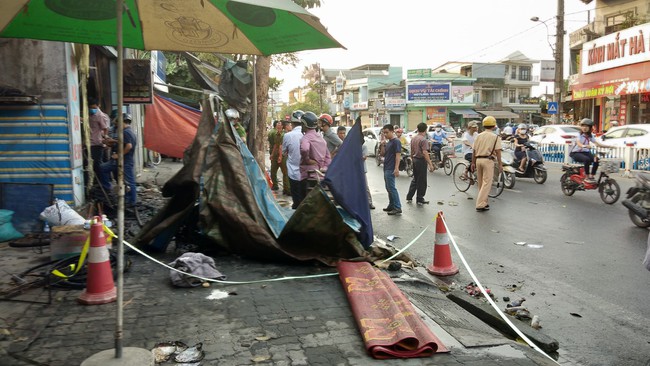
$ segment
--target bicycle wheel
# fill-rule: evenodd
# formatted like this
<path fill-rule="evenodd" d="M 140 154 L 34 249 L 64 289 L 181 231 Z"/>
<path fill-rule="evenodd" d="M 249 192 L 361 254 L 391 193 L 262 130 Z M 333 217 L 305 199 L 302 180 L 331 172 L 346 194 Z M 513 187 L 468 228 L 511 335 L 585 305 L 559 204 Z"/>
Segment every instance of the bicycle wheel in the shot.
<path fill-rule="evenodd" d="M 490 191 L 488 194 L 489 197 L 494 198 L 498 197 L 503 191 L 505 187 L 505 182 L 504 173 L 502 172 L 498 172 L 498 170 L 495 174 Z"/>
<path fill-rule="evenodd" d="M 464 192 L 468 190 L 471 185 L 471 178 L 469 178 L 469 168 L 466 162 L 459 162 L 454 166 L 453 171 L 453 182 L 456 187 L 460 192 Z"/>
<path fill-rule="evenodd" d="M 442 160 L 444 160 L 443 165 L 445 174 L 448 176 L 452 174 L 454 165 L 452 159 L 448 157 L 446 157 Z"/>
<path fill-rule="evenodd" d="M 151 157 L 152 162 L 154 165 L 158 165 L 161 163 L 162 159 L 162 157 L 160 153 L 153 151 L 151 151 L 152 155 L 152 159 Z"/>

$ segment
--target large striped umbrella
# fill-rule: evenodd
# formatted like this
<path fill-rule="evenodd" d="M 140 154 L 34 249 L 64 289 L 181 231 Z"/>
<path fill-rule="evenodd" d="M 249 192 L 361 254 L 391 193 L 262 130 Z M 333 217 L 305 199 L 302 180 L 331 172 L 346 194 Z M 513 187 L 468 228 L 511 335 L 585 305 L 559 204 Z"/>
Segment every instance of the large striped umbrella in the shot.
<path fill-rule="evenodd" d="M 118 110 L 122 110 L 123 98 L 122 78 L 123 74 L 123 48 L 154 50 L 209 52 L 260 55 L 266 55 L 312 49 L 337 48 L 342 47 L 326 30 L 317 18 L 290 0 L 39 0 L 0 0 L 0 38 L 20 38 L 57 41 L 117 47 Z M 132 361 L 142 356 L 146 358 L 150 352 L 131 347 L 126 350 L 132 352 L 123 358 L 122 336 L 123 288 L 124 251 L 122 242 L 124 233 L 123 138 L 123 126 L 122 113 L 118 113 L 118 184 L 120 188 L 118 206 L 118 252 L 117 319 L 114 359 L 109 359 L 105 351 L 94 355 L 86 361 L 93 364 L 145 364 Z"/>
<path fill-rule="evenodd" d="M 145 50 L 190 51 L 266 55 L 304 50 L 342 47 L 327 31 L 317 18 L 290 0 L 124 0 L 122 47 Z M 21 38 L 60 41 L 108 46 L 118 46 L 118 37 L 116 31 L 116 0 L 1 0 L 0 5 L 0 38 Z"/>

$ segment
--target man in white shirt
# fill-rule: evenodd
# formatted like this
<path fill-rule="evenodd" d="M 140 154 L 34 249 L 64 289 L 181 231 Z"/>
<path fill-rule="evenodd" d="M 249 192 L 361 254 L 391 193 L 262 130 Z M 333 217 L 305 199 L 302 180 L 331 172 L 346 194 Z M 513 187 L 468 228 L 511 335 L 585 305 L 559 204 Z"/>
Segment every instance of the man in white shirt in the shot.
<path fill-rule="evenodd" d="M 300 119 L 304 113 L 299 110 L 292 113 L 291 122 L 293 126 L 292 130 L 284 135 L 282 145 L 283 154 L 287 154 L 287 172 L 290 183 L 290 189 L 293 202 L 292 209 L 296 209 L 304 195 L 301 192 L 301 184 L 300 163 L 301 159 L 300 144 L 303 137 L 301 121 Z"/>

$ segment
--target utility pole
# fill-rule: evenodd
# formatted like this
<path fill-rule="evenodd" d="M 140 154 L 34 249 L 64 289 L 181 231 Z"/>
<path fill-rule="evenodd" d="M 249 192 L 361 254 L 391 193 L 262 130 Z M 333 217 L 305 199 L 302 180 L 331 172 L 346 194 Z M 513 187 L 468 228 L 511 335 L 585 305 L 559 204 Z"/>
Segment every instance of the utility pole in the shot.
<path fill-rule="evenodd" d="M 324 112 L 323 111 L 322 102 L 322 82 L 321 67 L 319 62 L 318 65 L 318 84 L 319 92 L 318 90 L 319 96 L 319 105 L 320 113 Z"/>
<path fill-rule="evenodd" d="M 562 124 L 562 117 L 563 111 L 562 104 L 562 100 L 564 93 L 563 65 L 564 63 L 564 0 L 557 0 L 557 21 L 556 34 L 555 57 L 554 100 L 558 103 L 556 118 L 556 124 Z"/>

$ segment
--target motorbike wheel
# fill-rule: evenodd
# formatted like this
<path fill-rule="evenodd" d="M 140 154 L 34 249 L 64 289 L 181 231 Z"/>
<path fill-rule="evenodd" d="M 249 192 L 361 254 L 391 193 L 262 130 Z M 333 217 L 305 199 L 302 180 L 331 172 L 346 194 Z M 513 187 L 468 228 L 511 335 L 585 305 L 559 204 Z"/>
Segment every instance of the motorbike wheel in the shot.
<path fill-rule="evenodd" d="M 408 177 L 412 177 L 413 175 L 413 163 L 411 159 L 410 158 L 406 160 L 406 172 Z"/>
<path fill-rule="evenodd" d="M 534 175 L 533 177 L 536 183 L 541 184 L 543 184 L 547 179 L 547 171 L 543 170 L 534 169 Z"/>
<path fill-rule="evenodd" d="M 567 196 L 571 196 L 575 193 L 575 189 L 574 189 L 569 186 L 570 182 L 570 176 L 568 173 L 564 173 L 560 179 L 561 187 L 563 193 Z"/>
<path fill-rule="evenodd" d="M 380 166 L 382 162 L 382 158 L 379 152 L 379 150 L 377 146 L 375 149 L 375 154 L 376 162 L 377 166 Z"/>
<path fill-rule="evenodd" d="M 608 179 L 600 185 L 599 190 L 600 196 L 603 202 L 607 204 L 614 204 L 619 199 L 620 195 L 620 187 L 618 183 L 613 179 Z"/>
<path fill-rule="evenodd" d="M 447 176 L 451 175 L 453 171 L 453 166 L 454 168 L 453 161 L 449 158 L 445 158 L 444 161 L 444 171 Z"/>
<path fill-rule="evenodd" d="M 631 220 L 636 226 L 642 228 L 646 228 L 650 227 L 650 221 L 647 221 L 647 222 L 643 220 L 632 211 L 630 209 L 628 212 Z M 638 204 L 641 200 L 643 197 L 642 195 L 639 195 L 635 196 L 630 199 L 633 203 Z M 646 205 L 642 205 L 643 207 L 647 206 L 647 204 Z"/>
<path fill-rule="evenodd" d="M 470 177 L 471 173 L 468 170 L 468 166 L 465 162 L 461 162 L 456 164 L 453 170 L 453 176 L 452 176 L 454 184 L 459 191 L 463 192 L 467 191 L 472 183 L 472 178 Z"/>
<path fill-rule="evenodd" d="M 505 174 L 502 172 L 495 172 L 495 176 L 493 180 L 491 189 L 489 193 L 488 194 L 489 197 L 494 198 L 498 197 L 503 191 L 505 187 L 504 178 Z"/>
<path fill-rule="evenodd" d="M 162 157 L 160 153 L 153 151 L 150 152 L 152 153 L 151 160 L 152 164 L 157 165 L 159 165 L 162 161 Z"/>
<path fill-rule="evenodd" d="M 516 180 L 515 174 L 510 172 L 505 172 L 504 170 L 504 182 L 505 188 L 512 189 L 514 188 Z"/>

